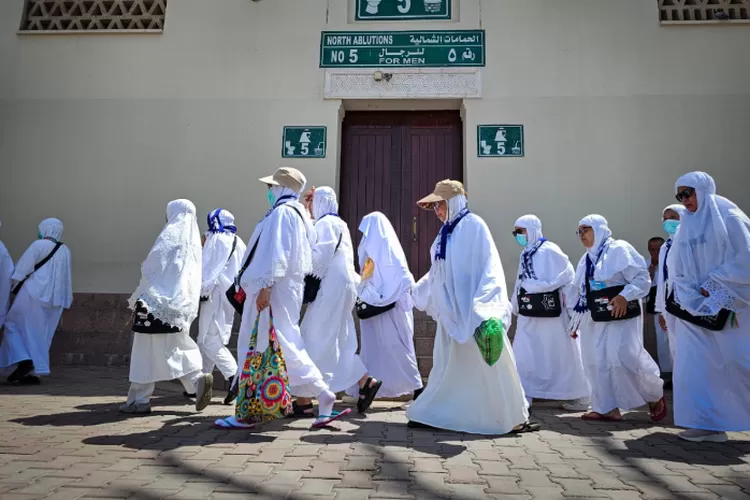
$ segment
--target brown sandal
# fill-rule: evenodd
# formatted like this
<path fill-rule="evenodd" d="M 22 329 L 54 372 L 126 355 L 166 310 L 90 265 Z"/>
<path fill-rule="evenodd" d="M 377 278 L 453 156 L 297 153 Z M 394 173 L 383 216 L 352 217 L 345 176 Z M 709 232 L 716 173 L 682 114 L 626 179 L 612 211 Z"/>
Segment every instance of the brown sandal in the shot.
<path fill-rule="evenodd" d="M 667 416 L 668 412 L 667 404 L 664 396 L 657 402 L 655 403 L 649 403 L 650 415 L 652 421 L 657 422 L 661 421 Z"/>

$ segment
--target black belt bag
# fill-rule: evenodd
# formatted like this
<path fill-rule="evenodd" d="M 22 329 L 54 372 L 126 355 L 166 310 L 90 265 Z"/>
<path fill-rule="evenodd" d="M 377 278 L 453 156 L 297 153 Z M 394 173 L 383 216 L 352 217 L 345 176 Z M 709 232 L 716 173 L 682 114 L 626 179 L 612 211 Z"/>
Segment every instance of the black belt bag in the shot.
<path fill-rule="evenodd" d="M 396 304 L 395 302 L 384 306 L 375 306 L 364 302 L 359 299 L 357 299 L 355 306 L 355 310 L 357 317 L 361 320 L 369 319 L 384 313 L 394 308 Z"/>
<path fill-rule="evenodd" d="M 649 314 L 656 314 L 655 305 L 656 305 L 656 301 L 657 287 L 651 287 L 646 303 L 646 312 Z"/>
<path fill-rule="evenodd" d="M 303 304 L 309 304 L 315 301 L 321 285 L 321 279 L 311 275 L 307 275 L 305 278 L 304 283 Z M 343 233 L 339 235 L 337 244 L 334 250 L 334 257 L 336 255 L 341 243 Z"/>
<path fill-rule="evenodd" d="M 562 308 L 560 294 L 560 289 L 548 292 L 531 294 L 527 293 L 524 288 L 520 288 L 517 298 L 518 302 L 518 311 L 519 315 L 527 317 L 552 318 L 559 317 L 562 313 Z"/>
<path fill-rule="evenodd" d="M 694 316 L 684 309 L 675 301 L 674 292 L 671 292 L 666 301 L 666 308 L 669 313 L 689 323 L 711 331 L 720 331 L 724 329 L 729 318 L 731 311 L 723 308 L 717 315 L 709 316 Z"/>
<path fill-rule="evenodd" d="M 617 286 L 605 288 L 601 290 L 592 291 L 587 281 L 586 287 L 587 289 L 587 302 L 593 322 L 610 322 L 638 318 L 641 314 L 640 300 L 632 300 L 627 303 L 627 310 L 624 316 L 618 318 L 612 317 L 612 312 L 608 307 L 609 303 L 624 290 L 625 286 Z"/>

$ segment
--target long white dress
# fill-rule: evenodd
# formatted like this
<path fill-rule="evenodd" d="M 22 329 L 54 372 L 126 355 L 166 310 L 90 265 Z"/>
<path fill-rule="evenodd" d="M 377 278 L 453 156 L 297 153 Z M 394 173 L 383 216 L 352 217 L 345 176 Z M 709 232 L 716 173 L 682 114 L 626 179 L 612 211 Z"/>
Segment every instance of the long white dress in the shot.
<path fill-rule="evenodd" d="M 443 429 L 478 434 L 505 434 L 528 420 L 528 405 L 517 370 L 513 350 L 505 332 L 510 325 L 511 313 L 501 261 L 488 227 L 480 217 L 468 213 L 457 225 L 447 241 L 447 253 L 444 261 L 435 259 L 435 244 L 432 251 L 433 259 L 431 270 L 413 287 L 412 294 L 417 308 L 425 311 L 437 321 L 437 327 L 432 368 L 426 389 L 407 410 L 407 418 L 412 421 Z M 492 318 L 496 319 L 503 324 L 504 349 L 498 361 L 491 367 L 485 362 L 473 338 L 476 329 L 485 321 Z"/>
<path fill-rule="evenodd" d="M 660 367 L 662 371 L 668 372 L 672 372 L 674 368 L 675 350 L 676 341 L 674 337 L 674 331 L 676 318 L 666 310 L 666 283 L 664 277 L 665 270 L 667 269 L 667 258 L 669 254 L 674 240 L 670 237 L 660 249 L 659 258 L 659 265 L 655 273 L 655 279 L 657 290 L 655 302 L 655 310 L 657 314 L 654 315 L 655 327 L 657 334 L 657 347 Z M 667 330 L 663 331 L 659 322 L 659 315 L 664 317 L 667 328 Z M 663 339 L 658 339 L 659 332 L 663 334 Z"/>
<path fill-rule="evenodd" d="M 607 322 L 594 322 L 588 312 L 583 316 L 580 326 L 580 338 L 584 366 L 591 388 L 591 403 L 593 412 L 605 414 L 615 409 L 631 410 L 660 400 L 663 395 L 663 384 L 658 366 L 644 348 L 643 337 L 643 314 L 637 318 Z M 604 283 L 605 288 L 624 285 L 621 295 L 628 301 L 641 299 L 649 293 L 650 281 L 647 265 L 642 256 L 626 241 L 610 239 L 606 250 L 594 264 L 594 280 Z M 578 263 L 576 276 L 579 286 L 586 275 L 586 253 Z M 593 227 L 597 234 L 597 249 L 602 247 L 598 244 L 609 239 L 599 237 L 599 228 Z M 609 231 L 605 222 L 603 228 Z"/>
<path fill-rule="evenodd" d="M 47 263 L 34 272 L 34 266 L 50 254 L 57 244 L 49 239 L 41 239 L 33 242 L 18 261 L 12 277 L 13 281 L 20 281 L 29 276 L 16 297 L 5 319 L 5 329 L 3 341 L 0 347 L 0 367 L 9 367 L 22 361 L 30 360 L 34 363 L 34 375 L 50 375 L 49 350 L 63 310 L 70 307 L 72 303 L 71 260 L 70 251 L 66 245 L 62 245 Z M 63 231 L 63 224 L 58 219 L 47 219 L 39 225 L 40 234 L 45 238 L 61 239 Z"/>
<path fill-rule="evenodd" d="M 256 252 L 240 283 L 247 295 L 241 323 L 237 349 L 238 376 L 245 360 L 254 323 L 258 313 L 255 305 L 258 295 L 263 288 L 271 287 L 270 308 L 266 308 L 260 315 L 257 340 L 258 350 L 264 349 L 268 345 L 271 314 L 273 315 L 273 323 L 284 357 L 288 374 L 290 389 L 294 396 L 315 398 L 328 389 L 320 371 L 313 362 L 305 347 L 299 326 L 304 287 L 304 277 L 312 271 L 311 243 L 315 242 L 315 233 L 305 208 L 295 199 L 288 199 L 278 204 L 257 226 L 248 243 L 248 253 L 259 240 Z"/>
<path fill-rule="evenodd" d="M 4 244 L 0 240 L 0 328 L 2 328 L 5 323 L 6 316 L 9 308 L 10 298 L 10 293 L 12 289 L 12 278 L 15 267 L 12 259 Z"/>
<path fill-rule="evenodd" d="M 698 194 L 698 211 L 683 215 L 667 263 L 676 301 L 693 315 L 716 315 L 723 307 L 736 313 L 721 332 L 707 330 L 677 318 L 674 327 L 675 350 L 674 383 L 674 406 L 675 424 L 682 427 L 714 431 L 750 431 L 750 220 L 733 202 L 715 194 L 715 183 L 703 179 L 695 174 L 688 174 L 677 185 L 695 187 Z M 710 297 L 700 296 L 700 288 L 708 290 Z"/>
<path fill-rule="evenodd" d="M 589 397 L 589 386 L 584 374 L 579 339 L 573 339 L 568 331 L 570 318 L 566 308 L 562 307 L 562 314 L 555 318 L 543 318 L 518 315 L 518 290 L 523 287 L 527 293 L 542 293 L 559 290 L 564 303 L 571 302 L 564 299 L 566 289 L 574 282 L 575 272 L 568 258 L 556 244 L 546 240 L 530 258 L 536 278 L 522 278 L 523 266 L 519 264 L 519 276 L 512 299 L 513 309 L 517 316 L 516 323 L 517 328 L 513 344 L 519 375 L 527 397 L 556 400 L 571 400 Z M 536 242 L 529 241 L 530 246 Z"/>
<path fill-rule="evenodd" d="M 302 335 L 308 354 L 320 371 L 324 380 L 333 392 L 342 392 L 355 385 L 368 371 L 357 353 L 357 337 L 353 317 L 353 310 L 356 299 L 356 286 L 360 280 L 354 268 L 351 236 L 346 223 L 336 216 L 328 215 L 318 219 L 315 224 L 317 242 L 313 249 L 313 275 L 321 279 L 320 287 L 315 301 L 308 305 L 301 326 Z M 315 190 L 315 197 L 321 196 L 321 187 Z"/>
<path fill-rule="evenodd" d="M 394 308 L 374 317 L 360 321 L 361 343 L 360 355 L 370 375 L 384 383 L 377 394 L 382 398 L 393 398 L 409 394 L 423 387 L 422 379 L 418 367 L 413 338 L 414 333 L 413 302 L 409 291 L 414 282 L 413 276 L 409 271 L 404 252 L 392 226 L 383 213 L 375 212 L 364 217 L 359 227 L 363 234 L 358 251 L 361 269 L 369 257 L 374 263 L 373 275 L 359 283 L 357 293 L 361 300 L 376 307 L 397 303 Z M 358 387 L 351 387 L 347 393 L 353 397 L 358 397 Z"/>

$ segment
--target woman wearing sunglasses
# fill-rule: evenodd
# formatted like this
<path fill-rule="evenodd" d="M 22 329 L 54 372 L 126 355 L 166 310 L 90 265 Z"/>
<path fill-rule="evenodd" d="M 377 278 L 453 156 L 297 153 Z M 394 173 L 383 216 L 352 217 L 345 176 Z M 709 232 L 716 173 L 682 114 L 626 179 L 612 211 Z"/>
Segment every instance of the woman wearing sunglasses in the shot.
<path fill-rule="evenodd" d="M 627 241 L 613 239 L 606 219 L 599 215 L 589 215 L 580 221 L 577 233 L 586 251 L 578 263 L 575 282 L 578 296 L 569 330 L 573 336 L 580 330 L 582 356 L 586 374 L 591 386 L 591 412 L 581 415 L 584 420 L 611 421 L 623 420 L 619 409 L 630 410 L 648 404 L 652 421 L 660 421 L 666 417 L 667 409 L 659 368 L 643 346 L 643 316 L 639 301 L 646 296 L 651 288 L 647 262 Z"/>
<path fill-rule="evenodd" d="M 675 425 L 687 428 L 679 437 L 689 441 L 723 442 L 727 440 L 726 431 L 750 431 L 750 309 L 750 218 L 729 200 L 716 194 L 715 182 L 707 173 L 695 172 L 682 176 L 675 185 L 678 199 L 688 211 L 683 215 L 667 262 L 669 266 L 667 310 L 677 317 L 674 327 L 675 350 L 674 387 Z"/>

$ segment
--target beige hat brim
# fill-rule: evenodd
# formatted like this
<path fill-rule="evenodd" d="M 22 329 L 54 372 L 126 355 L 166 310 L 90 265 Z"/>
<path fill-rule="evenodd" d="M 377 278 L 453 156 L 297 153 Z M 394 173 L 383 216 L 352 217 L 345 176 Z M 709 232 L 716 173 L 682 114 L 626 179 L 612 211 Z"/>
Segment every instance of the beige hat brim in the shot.
<path fill-rule="evenodd" d="M 421 199 L 416 204 L 421 208 L 426 209 L 430 209 L 424 205 L 428 205 L 442 201 L 445 201 L 444 198 L 434 193 L 433 193 Z"/>
<path fill-rule="evenodd" d="M 267 185 L 279 186 L 280 184 L 276 181 L 273 178 L 273 174 L 269 176 L 263 177 L 259 179 L 258 180 L 262 183 L 266 184 Z"/>

